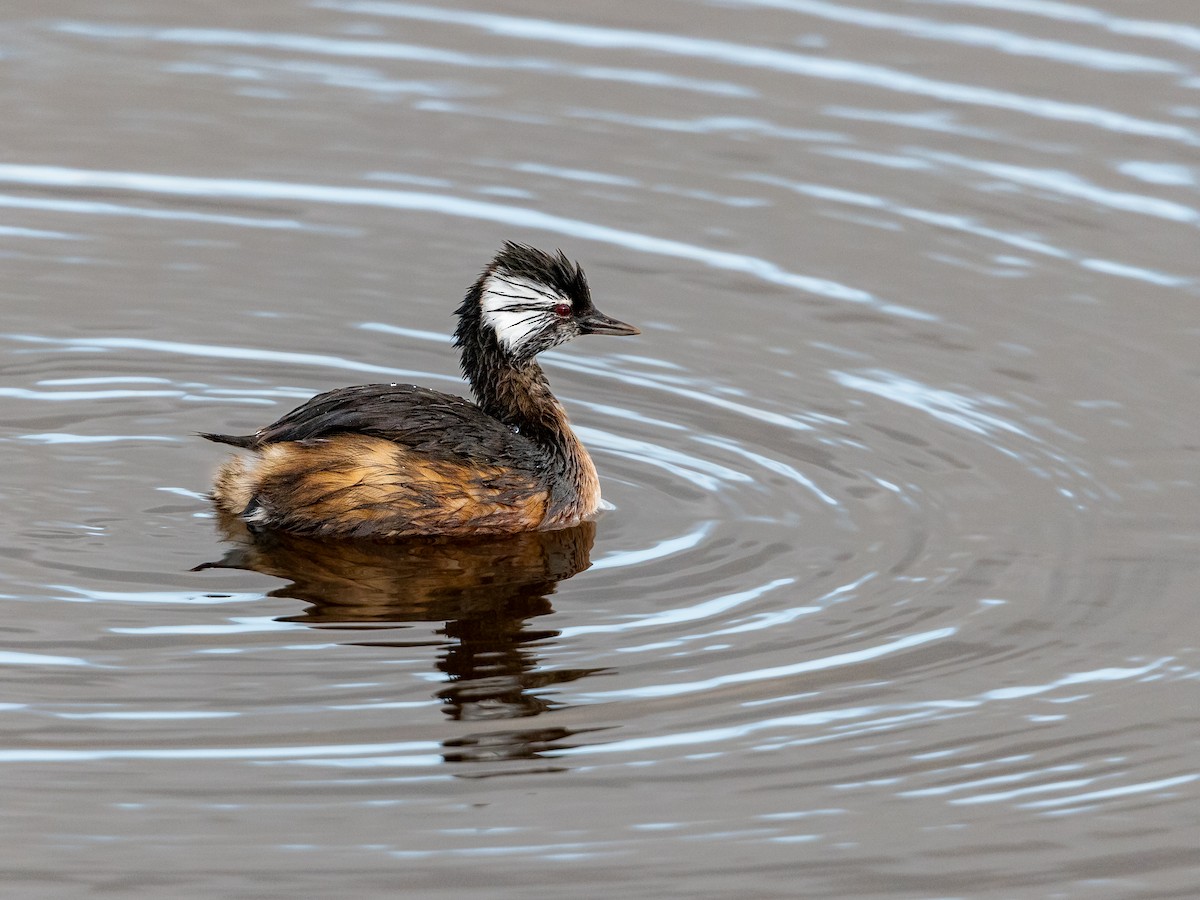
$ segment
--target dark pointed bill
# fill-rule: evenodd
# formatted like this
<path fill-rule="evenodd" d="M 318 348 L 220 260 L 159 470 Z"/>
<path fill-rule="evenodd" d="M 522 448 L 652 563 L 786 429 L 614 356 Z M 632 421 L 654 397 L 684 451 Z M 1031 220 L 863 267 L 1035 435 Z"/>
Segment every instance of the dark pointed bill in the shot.
<path fill-rule="evenodd" d="M 641 334 L 640 329 L 607 316 L 597 311 L 593 311 L 579 320 L 580 333 L 587 334 L 629 336 Z"/>

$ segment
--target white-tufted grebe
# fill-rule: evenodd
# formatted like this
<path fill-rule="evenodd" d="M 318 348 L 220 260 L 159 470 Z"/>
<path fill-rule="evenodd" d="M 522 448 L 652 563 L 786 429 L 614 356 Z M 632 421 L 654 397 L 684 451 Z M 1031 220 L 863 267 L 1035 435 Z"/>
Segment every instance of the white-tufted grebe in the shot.
<path fill-rule="evenodd" d="M 212 497 L 217 506 L 253 527 L 333 537 L 392 538 L 419 535 L 499 534 L 570 527 L 592 516 L 600 506 L 600 486 L 591 458 L 571 428 L 564 409 L 552 393 L 535 356 L 580 334 L 635 335 L 640 330 L 600 313 L 593 305 L 584 272 L 560 252 L 554 255 L 510 241 L 484 270 L 456 311 L 459 319 L 454 344 L 460 349 L 462 369 L 477 402 L 414 385 L 383 384 L 348 387 L 322 394 L 250 436 L 203 434 L 206 439 L 254 451 L 255 457 L 231 457 L 218 472 Z"/>

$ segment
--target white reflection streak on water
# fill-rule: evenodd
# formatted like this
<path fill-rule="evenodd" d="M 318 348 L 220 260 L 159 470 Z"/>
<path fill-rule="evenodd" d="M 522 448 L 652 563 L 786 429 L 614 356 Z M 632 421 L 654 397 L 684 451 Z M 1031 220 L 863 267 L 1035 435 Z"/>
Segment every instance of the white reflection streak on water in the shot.
<path fill-rule="evenodd" d="M 951 798 L 946 802 L 958 806 L 964 806 L 1013 801 L 1033 795 L 1073 790 L 1129 775 L 1128 769 L 1098 775 L 1026 785 L 1008 790 Z M 1022 809 L 1043 809 L 1092 803 L 1098 800 L 1111 799 L 1162 790 L 1191 782 L 1200 778 L 1199 774 L 1189 774 L 1154 781 L 1095 790 L 1086 793 L 1016 804 Z M 903 791 L 897 796 L 909 798 L 943 795 L 953 791 L 974 789 L 1023 782 L 1050 774 L 1083 771 L 1084 763 L 1073 763 L 984 778 L 936 788 Z"/>
<path fill-rule="evenodd" d="M 139 441 L 178 442 L 183 438 L 158 435 L 113 435 L 93 436 L 64 433 L 19 434 L 18 439 L 50 445 L 93 444 L 130 442 Z"/>
<path fill-rule="evenodd" d="M 752 614 L 744 620 L 728 627 L 721 627 L 710 631 L 689 633 L 643 645 L 628 645 L 620 647 L 617 652 L 624 653 L 634 653 L 680 647 L 686 644 L 711 641 L 715 638 L 758 631 L 769 630 L 792 622 L 800 617 L 821 612 L 823 608 L 817 604 L 787 608 L 767 613 Z M 745 706 L 757 705 L 749 701 Z"/>
<path fill-rule="evenodd" d="M 644 414 L 624 406 L 614 406 L 610 404 L 590 402 L 575 398 L 571 401 L 573 405 L 589 409 L 607 418 L 631 421 L 650 426 L 656 429 L 679 432 L 688 430 L 686 426 Z"/>
<path fill-rule="evenodd" d="M 837 500 L 825 493 L 809 478 L 790 465 L 745 448 L 728 439 L 707 436 L 696 438 L 697 442 L 720 448 L 729 451 L 761 466 L 769 471 L 787 478 L 806 489 L 827 505 L 836 507 L 840 506 Z"/>
<path fill-rule="evenodd" d="M 1101 496 L 1117 497 L 1108 487 L 1096 481 L 1079 462 L 1070 458 L 1055 447 L 1032 434 L 1014 422 L 982 409 L 982 405 L 1011 408 L 1011 404 L 994 397 L 974 397 L 944 389 L 933 388 L 897 374 L 880 370 L 857 374 L 831 370 L 830 375 L 844 387 L 869 393 L 926 413 L 938 420 L 988 439 L 987 446 L 1003 455 L 1027 465 L 1034 474 L 1048 478 L 1079 478 L 1088 484 L 1087 489 L 1077 490 L 1060 487 L 1059 491 L 1079 505 L 1084 498 L 1094 500 Z M 999 442 L 996 437 L 1003 434 L 1019 437 L 1053 465 L 1049 470 L 1025 453 Z"/>
<path fill-rule="evenodd" d="M 718 396 L 698 389 L 682 387 L 661 376 L 645 374 L 633 374 L 610 368 L 596 356 L 583 361 L 549 351 L 541 356 L 553 361 L 557 367 L 617 380 L 630 385 L 664 392 L 793 431 L 812 431 L 813 427 L 799 418 L 759 408 Z"/>
<path fill-rule="evenodd" d="M 781 717 L 745 723 L 741 725 L 687 732 L 676 732 L 654 737 L 635 738 L 587 747 L 566 748 L 555 751 L 553 755 L 557 757 L 597 754 L 632 753 L 675 746 L 687 746 L 705 743 L 725 743 L 763 731 L 827 726 L 837 722 L 861 718 L 877 711 L 878 707 L 863 707 L 850 709 L 829 710 Z"/>
<path fill-rule="evenodd" d="M 108 630 L 116 634 L 143 635 L 221 635 L 289 631 L 306 631 L 310 630 L 304 624 L 284 621 L 272 616 L 248 616 L 244 617 L 231 617 L 228 623 L 182 624 L 134 627 L 113 627 Z"/>
<path fill-rule="evenodd" d="M 857 8 L 818 0 L 733 0 L 738 6 L 783 9 L 818 18 L 869 28 L 896 32 L 911 37 L 990 49 L 1012 55 L 1037 57 L 1083 67 L 1116 72 L 1151 72 L 1181 74 L 1189 70 L 1171 61 L 1143 55 L 1111 51 L 1089 46 L 1031 37 L 999 29 L 969 24 L 955 23 Z"/>
<path fill-rule="evenodd" d="M 462 92 L 422 82 L 385 80 L 372 70 L 338 66 L 322 66 L 309 63 L 281 63 L 271 60 L 251 57 L 237 59 L 226 65 L 209 65 L 193 63 L 178 63 L 167 66 L 167 71 L 187 75 L 211 75 L 236 80 L 266 81 L 268 73 L 274 75 L 308 76 L 330 86 L 375 92 L 387 95 L 406 94 L 437 98 L 457 97 Z M 754 92 L 736 85 L 719 82 L 704 82 L 651 71 L 592 66 L 576 66 L 538 59 L 489 59 L 481 57 L 470 57 L 464 61 L 425 60 L 430 63 L 457 65 L 475 68 L 495 68 L 512 71 L 534 71 L 542 75 L 620 82 L 660 88 L 739 97 L 754 97 Z M 433 100 L 420 104 L 423 109 L 439 108 Z"/>
<path fill-rule="evenodd" d="M 1200 779 L 1200 773 L 1189 774 L 1170 778 L 1107 789 L 1074 796 L 1038 801 L 1022 804 L 1023 809 L 1043 809 L 1060 806 L 1094 802 L 1094 801 L 1157 791 L 1189 783 Z"/>
<path fill-rule="evenodd" d="M 873 394 L 909 407 L 923 411 L 940 420 L 978 435 L 989 437 L 1000 431 L 1019 436 L 1030 442 L 1037 442 L 1033 436 L 1015 423 L 980 409 L 981 402 L 987 402 L 996 406 L 1008 406 L 995 398 L 974 398 L 944 389 L 936 389 L 894 373 L 876 370 L 862 375 L 836 371 L 830 373 L 837 383 L 847 388 Z M 1011 455 L 1013 451 L 997 448 Z"/>
<path fill-rule="evenodd" d="M 693 682 L 645 686 L 605 692 L 591 692 L 581 696 L 589 702 L 670 697 L 709 691 L 730 685 L 788 678 L 807 673 L 857 664 L 951 637 L 958 632 L 957 627 L 950 626 L 899 638 L 884 644 L 787 665 L 733 673 Z M 780 579 L 763 588 L 771 588 L 790 583 L 795 579 Z"/>
<path fill-rule="evenodd" d="M 897 796 L 907 798 L 945 796 L 956 792 L 975 790 L 980 788 L 1019 783 L 1047 775 L 1083 771 L 1085 763 L 1073 763 L 1039 767 L 1022 771 L 995 775 L 926 788 L 913 789 L 900 792 Z"/>
<path fill-rule="evenodd" d="M 831 370 L 830 375 L 844 387 L 869 393 L 926 413 L 943 422 L 989 439 L 987 446 L 999 453 L 1029 465 L 1032 472 L 1042 477 L 1062 477 L 1079 478 L 1090 486 L 1084 491 L 1072 491 L 1066 495 L 1078 500 L 1083 498 L 1096 499 L 1101 496 L 1117 497 L 1108 487 L 1096 481 L 1081 464 L 1012 421 L 981 409 L 983 405 L 1011 408 L 1011 404 L 990 396 L 973 397 L 944 389 L 937 389 L 891 372 L 874 370 L 858 374 Z M 1029 459 L 1028 455 L 995 440 L 999 434 L 1009 434 L 1023 439 L 1056 467 L 1049 470 Z"/>
<path fill-rule="evenodd" d="M 639 128 L 700 135 L 732 133 L 740 137 L 750 134 L 790 141 L 806 142 L 842 143 L 847 140 L 846 136 L 837 132 L 783 127 L 764 119 L 741 116 L 705 116 L 682 119 L 672 119 L 660 116 L 642 116 L 597 109 L 589 109 L 575 107 L 566 114 L 570 117 L 588 119 Z M 467 112 L 465 107 L 459 106 L 456 111 Z"/>
<path fill-rule="evenodd" d="M 9 340 L 102 351 L 113 350 L 136 350 L 199 357 L 248 360 L 304 366 L 316 366 L 401 377 L 446 378 L 435 374 L 358 362 L 334 356 L 262 349 L 188 343 L 124 337 L 58 338 L 33 335 L 2 335 Z M 13 396 L 26 396 L 38 399 L 94 399 L 106 397 L 184 396 L 182 391 L 37 392 L 19 389 L 0 389 L 0 397 L 11 391 Z"/>
<path fill-rule="evenodd" d="M 386 323 L 368 322 L 359 324 L 358 327 L 363 330 L 380 332 L 428 341 L 443 343 L 448 343 L 447 335 L 443 333 L 392 325 Z"/>
<path fill-rule="evenodd" d="M 98 665 L 81 658 L 38 654 L 15 651 L 0 651 L 0 666 L 28 665 L 45 666 L 95 667 Z"/>
<path fill-rule="evenodd" d="M 559 632 L 561 638 L 571 638 L 587 634 L 628 632 L 637 629 L 675 625 L 687 622 L 699 621 L 735 609 L 744 604 L 753 601 L 778 588 L 795 583 L 796 579 L 791 577 L 776 579 L 754 588 L 709 599 L 691 606 L 675 608 L 624 622 L 566 627 Z M 601 695 L 587 694 L 590 699 Z"/>
<path fill-rule="evenodd" d="M 148 720 L 153 721 L 231 718 L 239 717 L 243 714 L 235 711 L 199 710 L 141 710 L 139 711 L 114 711 L 81 713 L 51 712 L 53 717 L 68 720 L 120 720 L 139 721 Z"/>
<path fill-rule="evenodd" d="M 914 151 L 921 153 L 922 157 L 947 165 L 952 165 L 1026 187 L 1031 187 L 1073 198 L 1080 199 L 1108 208 L 1193 225 L 1200 222 L 1200 212 L 1180 203 L 1146 195 L 1111 190 L 1089 182 L 1072 173 L 1059 170 L 1043 169 L 968 158 L 959 155 L 932 151 Z"/>
<path fill-rule="evenodd" d="M 855 596 L 854 592 L 864 584 L 874 579 L 878 573 L 869 572 L 854 581 L 839 587 L 814 600 L 808 601 L 807 605 L 754 614 L 745 621 L 715 630 L 702 635 L 687 635 L 688 640 L 699 639 L 703 640 L 761 630 L 769 630 L 789 623 L 802 616 L 822 611 L 832 604 L 843 602 Z M 761 705 L 773 701 L 747 701 L 746 706 Z"/>
<path fill-rule="evenodd" d="M 1069 252 L 1027 235 L 1005 232 L 981 225 L 966 216 L 898 205 L 885 198 L 829 186 L 796 182 L 774 176 L 749 173 L 742 176 L 745 180 L 781 187 L 801 195 L 839 204 L 886 211 L 898 216 L 996 241 L 1028 251 L 1060 259 L 1072 259 Z"/>
<path fill-rule="evenodd" d="M 373 0 L 326 0 L 315 5 L 355 13 L 406 18 L 478 28 L 500 36 L 546 41 L 590 48 L 640 50 L 697 58 L 733 65 L 774 70 L 801 76 L 867 85 L 873 88 L 922 96 L 947 102 L 1003 109 L 1036 117 L 1087 125 L 1108 130 L 1169 140 L 1195 146 L 1200 140 L 1191 129 L 1172 124 L 1141 119 L 1107 109 L 960 83 L 944 82 L 885 67 L 715 40 L 545 20 Z"/>
<path fill-rule="evenodd" d="M 893 125 L 908 129 L 929 131 L 944 134 L 950 134 L 983 141 L 993 141 L 1002 139 L 1002 133 L 989 129 L 964 125 L 957 121 L 957 116 L 950 110 L 935 109 L 931 111 L 911 112 L 900 112 L 890 109 L 870 109 L 831 104 L 821 110 L 826 115 L 853 121 L 865 121 Z"/>
<path fill-rule="evenodd" d="M 221 179 L 142 173 L 90 170 L 38 165 L 0 164 L 0 182 L 81 189 L 101 189 L 192 197 L 298 201 L 337 205 L 357 205 L 425 212 L 495 222 L 523 228 L 537 229 L 626 248 L 639 252 L 696 261 L 713 268 L 742 273 L 770 283 L 803 290 L 835 300 L 876 304 L 876 299 L 867 292 L 824 279 L 786 271 L 768 260 L 736 253 L 713 250 L 675 240 L 650 236 L 525 208 L 424 192 L 241 179 Z"/>
<path fill-rule="evenodd" d="M 633 566 L 668 557 L 698 547 L 712 530 L 715 522 L 702 522 L 699 527 L 690 533 L 663 540 L 651 545 L 634 550 L 614 551 L 593 562 L 588 569 L 592 571 Z"/>
<path fill-rule="evenodd" d="M 920 2 L 940 5 L 963 6 L 1001 10 L 1051 19 L 1095 26 L 1115 34 L 1164 41 L 1200 50 L 1200 28 L 1185 23 L 1130 19 L 1117 16 L 1089 7 L 1051 0 L 914 0 Z"/>
<path fill-rule="evenodd" d="M 746 180 L 781 187 L 798 194 L 839 204 L 886 211 L 894 215 L 937 227 L 981 237 L 1044 256 L 1072 261 L 1084 268 L 1170 287 L 1182 286 L 1191 283 L 1192 279 L 1113 261 L 1086 258 L 1028 235 L 1003 231 L 980 224 L 966 216 L 900 205 L 884 198 L 821 185 L 800 183 L 777 177 L 757 174 L 747 174 L 740 176 Z M 1178 221 L 1183 209 L 1200 219 L 1200 214 L 1180 205 L 1163 201 L 1161 205 L 1152 205 L 1153 198 L 1138 198 L 1143 201 L 1139 211 Z M 1056 181 L 1044 176 L 1039 186 L 1049 188 L 1052 183 L 1058 183 L 1058 192 L 1080 196 L 1087 193 L 1073 176 L 1057 173 L 1061 177 Z M 1130 204 L 1137 195 L 1114 195 L 1110 192 L 1105 205 Z M 956 161 L 947 155 L 928 153 L 927 157 L 944 162 Z M 1015 167 L 1004 167 L 1011 169 L 1010 181 L 1019 170 Z M 1074 179 L 1074 191 L 1068 188 Z M 1034 179 L 1027 177 L 1025 183 L 1030 183 Z M 1152 208 L 1157 209 L 1156 213 L 1147 213 Z M 1119 202 L 1114 196 L 1126 198 Z M 996 171 L 996 177 L 1005 177 Z"/>
<path fill-rule="evenodd" d="M 16 749 L 0 749 L 0 763 L 43 762 L 86 762 L 110 760 L 165 760 L 270 761 L 288 759 L 387 753 L 412 753 L 438 749 L 441 745 L 431 740 L 400 743 L 263 747 L 241 747 L 209 748 L 195 747 L 83 749 L 38 748 Z M 441 755 L 390 756 L 393 765 L 422 766 L 442 764 Z"/>
<path fill-rule="evenodd" d="M 646 441 L 626 437 L 584 426 L 576 425 L 574 430 L 585 445 L 619 454 L 664 470 L 704 491 L 715 492 L 725 483 L 747 483 L 753 481 L 750 476 L 710 461 Z"/>
<path fill-rule="evenodd" d="M 86 401 L 108 399 L 132 399 L 158 397 L 167 397 L 180 398 L 185 396 L 186 392 L 177 390 L 117 390 L 95 391 L 37 391 L 30 389 L 4 387 L 0 389 L 0 397 L 45 401 Z"/>
<path fill-rule="evenodd" d="M 165 220 L 188 221 L 228 225 L 237 227 L 303 231 L 315 233 L 354 235 L 359 233 L 353 229 L 309 225 L 292 219 L 264 218 L 207 213 L 185 210 L 171 210 L 149 209 L 97 201 L 82 201 L 45 198 L 27 198 L 0 194 L 0 207 L 37 210 L 88 215 L 118 216 Z M 80 236 L 47 232 L 40 232 L 33 236 L 75 238 Z"/>
<path fill-rule="evenodd" d="M 263 594 L 259 592 L 251 592 L 208 594 L 191 591 L 105 591 L 60 584 L 45 585 L 48 590 L 67 592 L 54 598 L 68 602 L 91 603 L 113 602 L 122 603 L 137 603 L 183 605 L 210 605 L 247 603 L 262 600 Z"/>
<path fill-rule="evenodd" d="M 83 377 L 40 379 L 37 384 L 43 386 L 113 384 L 125 383 L 172 384 L 171 379 L 152 376 L 89 376 Z M 12 336 L 5 336 L 11 339 L 17 339 Z"/>
<path fill-rule="evenodd" d="M 82 240 L 87 239 L 82 235 L 63 232 L 32 229 L 14 226 L 0 226 L 0 236 L 11 237 L 21 237 L 33 239 L 56 240 Z"/>
<path fill-rule="evenodd" d="M 1118 777 L 1118 772 L 1112 774 L 1057 781 L 1015 788 L 1011 790 L 951 799 L 949 803 L 955 805 L 976 805 L 986 803 L 1009 801 L 1034 794 L 1040 794 L 1086 787 L 1106 778 Z"/>
<path fill-rule="evenodd" d="M 307 81 L 338 88 L 369 91 L 394 99 L 400 95 L 442 98 L 457 95 L 455 90 L 426 82 L 387 80 L 371 69 L 359 67 L 301 61 L 278 61 L 252 56 L 238 58 L 227 64 L 173 63 L 164 67 L 167 72 L 188 76 L 207 75 L 262 84 L 270 80 L 286 82 L 290 85 Z"/>
<path fill-rule="evenodd" d="M 217 29 L 183 28 L 153 29 L 64 21 L 55 26 L 58 31 L 91 38 L 148 40 L 197 46 L 248 47 L 342 57 L 395 60 L 471 68 L 494 68 L 519 71 L 533 71 L 545 75 L 619 81 L 658 87 L 737 97 L 754 97 L 756 92 L 741 86 L 724 82 L 674 76 L 659 72 L 608 67 L 582 66 L 541 59 L 488 56 L 392 42 L 339 39 L 311 35 Z M 174 70 L 186 74 L 222 72 L 219 67 L 173 66 Z M 360 82 L 340 86 L 380 89 L 381 82 Z M 242 66 L 224 68 L 226 76 Z"/>

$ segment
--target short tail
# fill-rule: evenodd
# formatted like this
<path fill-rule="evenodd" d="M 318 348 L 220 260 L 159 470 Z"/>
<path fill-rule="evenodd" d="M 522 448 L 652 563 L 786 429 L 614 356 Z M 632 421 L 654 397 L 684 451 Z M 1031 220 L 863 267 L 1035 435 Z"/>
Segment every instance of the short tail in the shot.
<path fill-rule="evenodd" d="M 241 436 L 211 433 L 198 433 L 198 436 L 210 441 L 229 445 L 245 449 L 251 449 L 257 444 L 257 435 L 249 435 Z"/>

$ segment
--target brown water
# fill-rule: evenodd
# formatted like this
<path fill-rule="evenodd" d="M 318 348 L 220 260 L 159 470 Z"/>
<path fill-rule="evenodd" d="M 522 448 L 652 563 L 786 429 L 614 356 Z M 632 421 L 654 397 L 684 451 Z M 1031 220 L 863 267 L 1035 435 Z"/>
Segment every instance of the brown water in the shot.
<path fill-rule="evenodd" d="M 1200 18 L 1193 0 L 782 0 L 414 5 L 354 0 L 196 4 L 9 1 L 0 27 L 3 473 L 3 744 L 5 896 L 177 897 L 451 896 L 1161 898 L 1200 895 L 1200 314 Z M 548 355 L 546 367 L 597 461 L 611 510 L 592 529 L 509 541 L 346 548 L 284 540 L 258 545 L 216 522 L 202 496 L 222 452 L 192 432 L 252 430 L 321 389 L 406 379 L 458 391 L 450 310 L 504 238 L 564 249 L 586 266 L 600 308 L 643 327 L 641 339 L 587 339 Z"/>

